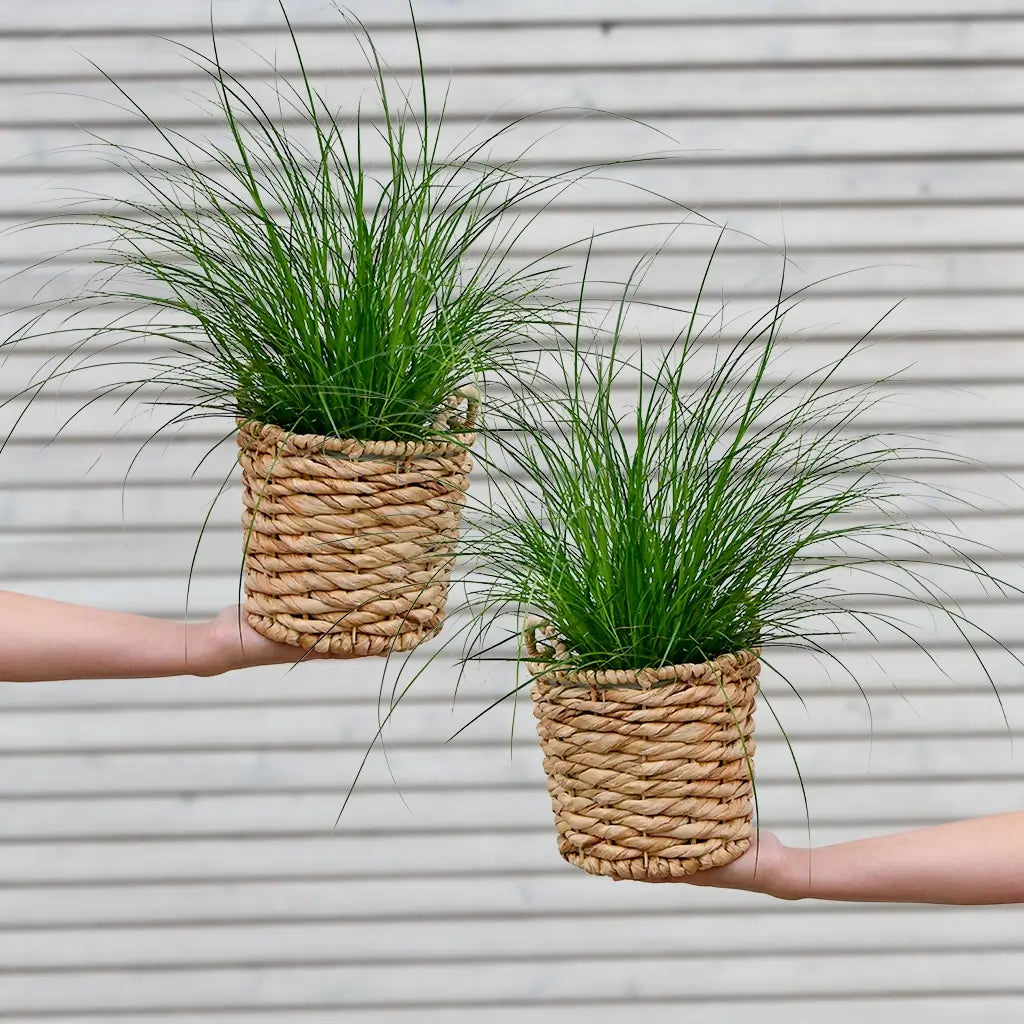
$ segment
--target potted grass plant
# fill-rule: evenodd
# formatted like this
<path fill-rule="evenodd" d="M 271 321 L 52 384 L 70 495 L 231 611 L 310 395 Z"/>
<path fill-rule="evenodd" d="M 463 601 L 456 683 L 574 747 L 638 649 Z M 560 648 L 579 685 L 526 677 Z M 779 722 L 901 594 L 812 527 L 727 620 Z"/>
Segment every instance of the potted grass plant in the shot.
<path fill-rule="evenodd" d="M 827 640 L 859 623 L 905 630 L 899 618 L 871 600 L 882 591 L 949 618 L 966 641 L 972 627 L 961 608 L 927 573 L 928 560 L 957 567 L 984 585 L 998 585 L 952 536 L 908 518 L 905 500 L 916 488 L 898 484 L 922 449 L 863 425 L 878 389 L 842 383 L 842 372 L 858 346 L 831 363 L 797 374 L 780 372 L 782 319 L 800 297 L 781 298 L 767 314 L 730 342 L 711 335 L 700 309 L 703 284 L 682 332 L 668 347 L 642 346 L 627 330 L 632 282 L 623 297 L 614 329 L 588 343 L 581 328 L 564 350 L 546 357 L 557 367 L 491 419 L 488 469 L 495 482 L 488 506 L 473 509 L 474 616 L 467 657 L 494 650 L 492 629 L 511 606 L 525 616 L 519 659 L 527 667 L 561 856 L 591 874 L 656 882 L 727 864 L 749 849 L 755 808 L 754 710 L 760 695 L 759 672 L 779 647 L 797 647 L 836 657 Z"/>
<path fill-rule="evenodd" d="M 349 18 L 375 84 L 375 103 L 343 117 L 317 90 L 282 4 L 297 70 L 290 76 L 276 69 L 268 97 L 223 67 L 214 33 L 212 56 L 187 51 L 214 90 L 211 111 L 218 141 L 187 136 L 150 115 L 110 80 L 158 141 L 151 150 L 107 143 L 106 155 L 137 184 L 136 198 L 105 200 L 100 213 L 82 219 L 105 228 L 113 242 L 96 261 L 104 273 L 86 297 L 86 308 L 130 309 L 88 339 L 134 340 L 162 348 L 128 386 L 160 392 L 161 402 L 179 407 L 167 426 L 205 415 L 231 420 L 242 471 L 245 605 L 251 627 L 273 640 L 335 655 L 381 655 L 408 650 L 438 633 L 442 626 L 480 402 L 475 382 L 514 361 L 518 345 L 559 317 L 539 261 L 510 263 L 511 248 L 542 205 L 573 175 L 532 176 L 488 159 L 489 145 L 507 129 L 485 129 L 483 140 L 441 150 L 444 113 L 431 114 L 418 29 L 412 20 L 420 69 L 414 93 L 401 92 L 362 24 Z M 78 343 L 52 374 L 63 377 Z"/>

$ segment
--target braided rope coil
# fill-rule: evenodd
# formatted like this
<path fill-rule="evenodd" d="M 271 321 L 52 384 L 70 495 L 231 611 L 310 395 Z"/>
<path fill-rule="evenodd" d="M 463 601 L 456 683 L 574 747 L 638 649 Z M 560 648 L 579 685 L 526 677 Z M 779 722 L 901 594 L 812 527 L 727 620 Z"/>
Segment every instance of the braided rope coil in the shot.
<path fill-rule="evenodd" d="M 475 389 L 465 388 L 450 399 L 436 426 L 448 433 L 434 442 L 361 441 L 291 433 L 272 425 L 240 420 L 237 437 L 243 487 L 244 580 L 248 623 L 259 633 L 273 641 L 336 656 L 382 656 L 411 649 L 441 632 L 454 554 L 472 463 L 470 452 L 480 403 Z"/>
<path fill-rule="evenodd" d="M 730 863 L 750 848 L 752 801 L 753 716 L 760 666 L 758 651 L 723 655 L 711 662 L 632 671 L 568 670 L 556 667 L 571 655 L 549 626 L 531 618 L 524 628 L 524 644 L 534 678 L 532 696 L 561 857 L 590 874 L 643 881 L 664 881 Z"/>

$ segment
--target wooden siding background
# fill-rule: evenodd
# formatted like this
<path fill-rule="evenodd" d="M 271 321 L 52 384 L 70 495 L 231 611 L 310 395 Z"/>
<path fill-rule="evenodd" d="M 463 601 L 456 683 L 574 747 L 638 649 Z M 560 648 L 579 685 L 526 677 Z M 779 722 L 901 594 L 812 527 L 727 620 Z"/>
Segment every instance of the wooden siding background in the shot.
<path fill-rule="evenodd" d="M 377 721 L 376 671 L 345 664 L 251 671 L 217 679 L 9 686 L 0 690 L 0 1019 L 16 1021 L 417 1022 L 610 1022 L 690 1016 L 764 1021 L 1017 1021 L 1024 992 L 1024 910 L 787 904 L 752 895 L 591 880 L 558 861 L 530 716 L 499 708 L 447 746 L 443 740 L 509 684 L 504 667 L 473 673 L 452 705 L 453 669 L 442 657 L 403 705 L 388 732 L 389 764 L 376 754 L 339 828 L 332 828 L 341 797 Z M 678 156 L 631 172 L 640 183 L 731 225 L 714 283 L 746 310 L 770 303 L 781 262 L 742 232 L 785 248 L 806 280 L 866 267 L 822 284 L 797 313 L 795 366 L 812 367 L 835 355 L 904 295 L 850 380 L 905 371 L 872 421 L 929 436 L 977 465 L 922 465 L 925 478 L 972 496 L 959 525 L 992 547 L 985 564 L 1020 585 L 1024 421 L 1024 8 L 1009 0 L 786 0 L 418 1 L 425 53 L 435 88 L 451 83 L 453 132 L 492 112 L 591 106 L 641 119 L 672 136 Z M 1024 775 L 983 672 L 948 625 L 911 615 L 947 675 L 906 641 L 851 638 L 842 653 L 871 699 L 873 722 L 850 680 L 806 657 L 778 659 L 806 696 L 806 709 L 774 678 L 766 680 L 807 778 L 814 842 L 822 843 L 1023 806 Z M 0 457 L 0 580 L 5 588 L 172 617 L 183 616 L 186 573 L 201 516 L 232 460 L 229 446 L 192 474 L 217 431 L 197 426 L 146 450 L 125 483 L 125 471 L 150 426 L 149 412 L 99 401 L 52 444 L 53 431 L 87 394 L 92 379 L 36 405 Z M 58 229 L 16 230 L 80 192 L 116 193 L 124 185 L 72 147 L 89 127 L 122 141 L 143 141 L 137 120 L 114 108 L 86 57 L 122 80 L 147 108 L 187 130 L 207 127 L 189 98 L 203 83 L 155 33 L 205 48 L 211 7 L 206 0 L 153 4 L 115 0 L 0 0 L 0 226 L 4 310 L 50 295 L 84 282 L 82 261 Z M 530 240 L 538 248 L 614 226 L 679 217 L 664 201 L 596 182 L 564 201 Z M 318 0 L 289 0 L 308 61 L 333 98 L 348 104 L 369 84 L 342 20 Z M 601 114 L 576 120 L 541 145 L 534 163 L 547 168 L 670 146 L 628 120 Z M 214 0 L 227 60 L 258 78 L 275 54 L 288 66 L 277 6 L 272 0 Z M 210 615 L 235 598 L 239 543 L 235 489 L 218 504 L 193 587 L 192 614 Z M 803 802 L 784 743 L 762 715 L 759 754 L 762 823 L 794 842 L 806 841 Z M 715 233 L 694 223 L 675 233 L 647 283 L 648 295 L 686 303 Z M 413 59 L 403 2 L 353 2 L 399 70 Z M 1024 644 L 1020 601 L 970 595 L 969 612 L 1007 643 Z M 612 277 L 665 232 L 657 228 L 602 240 L 597 265 Z M 1013 727 L 1024 724 L 1024 671 L 987 649 Z M 3 364 L 0 392 L 13 393 L 59 344 L 29 345 Z M 63 248 L 58 285 L 33 262 Z M 653 315 L 646 327 L 656 339 L 669 325 Z"/>

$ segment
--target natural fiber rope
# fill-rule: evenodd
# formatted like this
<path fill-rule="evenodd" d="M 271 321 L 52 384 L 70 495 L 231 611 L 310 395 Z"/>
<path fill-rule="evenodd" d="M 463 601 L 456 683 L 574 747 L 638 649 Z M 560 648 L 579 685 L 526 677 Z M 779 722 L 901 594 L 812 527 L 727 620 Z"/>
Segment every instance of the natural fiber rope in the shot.
<path fill-rule="evenodd" d="M 472 463 L 469 449 L 473 441 L 479 402 L 475 390 L 466 388 L 450 400 L 436 427 L 446 433 L 435 442 L 361 441 L 291 433 L 275 426 L 240 420 L 237 438 L 243 482 L 246 608 L 249 625 L 268 639 L 326 654 L 363 656 L 405 651 L 438 634 L 442 628 L 453 554 Z"/>
<path fill-rule="evenodd" d="M 571 655 L 550 627 L 533 619 L 526 624 L 524 641 L 534 682 L 532 695 L 557 830 L 559 851 L 566 860 L 592 874 L 645 881 L 661 881 L 728 864 L 749 849 L 752 812 L 753 715 L 760 661 L 755 651 L 724 655 L 711 662 L 636 671 L 593 671 L 559 669 Z"/>

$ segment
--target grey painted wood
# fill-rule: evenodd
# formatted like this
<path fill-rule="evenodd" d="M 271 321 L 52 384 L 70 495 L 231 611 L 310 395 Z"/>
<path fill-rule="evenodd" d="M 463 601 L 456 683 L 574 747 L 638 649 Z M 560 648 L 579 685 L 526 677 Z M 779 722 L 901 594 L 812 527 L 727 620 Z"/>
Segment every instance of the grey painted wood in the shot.
<path fill-rule="evenodd" d="M 298 670 L 264 669 L 211 680 L 112 681 L 8 687 L 0 693 L 0 1019 L 32 1021 L 407 1022 L 616 1021 L 692 1014 L 780 1021 L 1015 1021 L 1021 1000 L 1021 910 L 782 904 L 748 894 L 602 884 L 562 865 L 557 857 L 528 704 L 504 704 L 449 744 L 447 738 L 516 681 L 503 661 L 470 667 L 453 702 L 457 669 L 452 652 L 409 662 L 423 677 L 397 711 L 337 829 L 333 819 L 379 718 L 379 666 L 311 665 Z M 495 107 L 597 106 L 643 118 L 673 137 L 673 155 L 633 168 L 632 181 L 730 225 L 713 284 L 736 314 L 764 311 L 787 249 L 792 285 L 861 267 L 823 284 L 787 323 L 796 342 L 779 373 L 825 362 L 904 294 L 863 364 L 843 372 L 851 384 L 906 370 L 872 423 L 930 437 L 973 463 L 919 462 L 920 478 L 970 497 L 956 524 L 991 547 L 984 564 L 1024 589 L 1021 280 L 1024 275 L 1024 149 L 1016 135 L 1024 100 L 1024 13 L 1010 0 L 990 0 L 981 11 L 959 0 L 825 0 L 481 2 L 422 0 L 418 5 L 433 91 L 451 81 L 452 138 Z M 920 610 L 907 613 L 948 674 L 899 636 L 851 637 L 841 651 L 855 679 L 798 653 L 779 653 L 765 690 L 791 738 L 803 774 L 814 842 L 827 842 L 1022 806 L 1024 774 L 988 677 L 955 633 Z M 150 412 L 99 401 L 54 440 L 54 431 L 104 379 L 91 370 L 30 411 L 0 457 L 0 586 L 180 618 L 199 520 L 231 466 L 230 444 L 193 472 L 218 430 L 203 423 L 147 447 L 124 479 L 153 420 Z M 0 226 L 0 309 L 10 312 L 34 298 L 54 304 L 44 323 L 59 329 L 65 297 L 85 287 L 84 233 L 64 219 L 32 231 L 13 230 L 41 214 L 58 214 L 74 190 L 129 195 L 115 176 L 72 146 L 90 124 L 118 141 L 144 141 L 138 121 L 100 102 L 109 96 L 85 58 L 121 75 L 148 106 L 190 130 L 206 124 L 189 99 L 203 83 L 153 31 L 205 48 L 210 4 L 43 1 L 5 7 L 0 49 Z M 678 210 L 645 192 L 597 181 L 559 205 L 523 243 L 523 257 L 592 232 L 678 218 Z M 367 85 L 348 33 L 320 0 L 289 0 L 311 68 L 329 93 L 348 105 Z M 536 170 L 668 147 L 652 130 L 607 115 L 573 121 L 529 157 Z M 237 486 L 232 482 L 212 516 L 189 595 L 192 615 L 210 615 L 237 594 Z M 758 753 L 761 823 L 804 843 L 809 822 L 787 744 L 764 712 Z M 284 39 L 273 0 L 216 0 L 226 55 L 256 83 Z M 674 234 L 646 294 L 685 306 L 718 228 L 692 224 Z M 1024 647 L 1023 598 L 977 594 L 947 569 L 934 572 L 1002 640 Z M 408 71 L 412 55 L 403 1 L 353 4 L 376 28 L 397 69 Z M 602 238 L 593 266 L 612 279 L 668 231 L 661 225 Z M 1024 718 L 1024 668 L 990 644 L 982 645 L 1013 732 Z M 17 393 L 60 347 L 57 336 L 34 342 L 0 365 L 0 402 Z M 679 316 L 648 311 L 635 324 L 652 344 L 670 337 Z M 133 343 L 118 354 L 121 372 L 162 350 Z M 807 707 L 790 695 L 782 676 L 798 681 Z M 498 148 L 514 154 L 527 136 Z"/>

